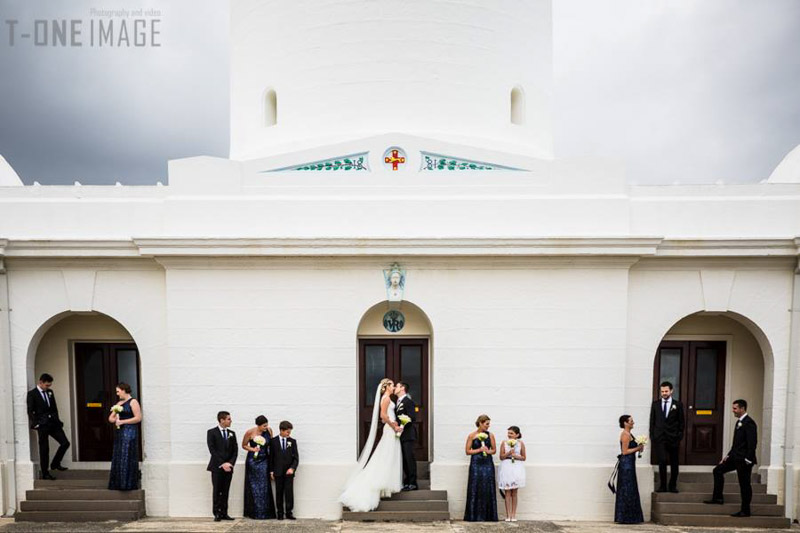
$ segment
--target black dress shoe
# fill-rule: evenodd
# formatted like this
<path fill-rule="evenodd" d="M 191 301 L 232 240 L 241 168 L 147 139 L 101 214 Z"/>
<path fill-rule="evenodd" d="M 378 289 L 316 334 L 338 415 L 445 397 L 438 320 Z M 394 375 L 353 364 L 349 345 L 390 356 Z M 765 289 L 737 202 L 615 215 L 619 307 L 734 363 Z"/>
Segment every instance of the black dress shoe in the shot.
<path fill-rule="evenodd" d="M 219 516 L 215 516 L 214 519 L 215 522 L 218 522 L 222 520 L 223 519 Z"/>
<path fill-rule="evenodd" d="M 51 466 L 51 470 L 65 471 L 69 469 L 68 468 L 61 465 L 57 465 L 55 466 Z"/>
<path fill-rule="evenodd" d="M 224 520 L 229 520 L 231 521 L 235 519 L 231 517 L 230 516 L 226 514 L 221 517 L 223 521 Z"/>
<path fill-rule="evenodd" d="M 408 485 L 404 485 L 401 490 L 402 491 L 404 492 L 409 491 L 411 490 L 409 486 Z"/>
<path fill-rule="evenodd" d="M 278 515 L 277 518 L 277 520 L 284 520 L 284 516 L 280 515 Z"/>
<path fill-rule="evenodd" d="M 677 493 L 675 494 L 679 493 L 678 489 L 676 488 L 670 488 L 669 491 L 671 493 Z"/>
<path fill-rule="evenodd" d="M 43 473 L 41 477 L 41 479 L 46 480 L 56 480 L 56 478 L 50 474 L 48 473 Z"/>
<path fill-rule="evenodd" d="M 738 511 L 740 512 L 734 513 L 730 516 L 735 517 L 749 517 L 751 516 L 750 512 Z"/>
<path fill-rule="evenodd" d="M 721 505 L 724 503 L 722 500 L 718 500 L 712 499 L 711 500 L 707 500 L 703 501 L 704 504 L 708 504 Z"/>
<path fill-rule="evenodd" d="M 288 514 L 287 516 L 286 514 L 286 519 L 289 520 L 297 520 L 295 519 L 297 518 L 290 514 Z"/>
<path fill-rule="evenodd" d="M 668 490 L 664 487 L 660 487 L 654 491 L 657 493 L 666 493 L 667 491 Z"/>
<path fill-rule="evenodd" d="M 410 491 L 414 491 L 418 490 L 418 489 L 417 485 L 410 485 L 408 486 Z"/>

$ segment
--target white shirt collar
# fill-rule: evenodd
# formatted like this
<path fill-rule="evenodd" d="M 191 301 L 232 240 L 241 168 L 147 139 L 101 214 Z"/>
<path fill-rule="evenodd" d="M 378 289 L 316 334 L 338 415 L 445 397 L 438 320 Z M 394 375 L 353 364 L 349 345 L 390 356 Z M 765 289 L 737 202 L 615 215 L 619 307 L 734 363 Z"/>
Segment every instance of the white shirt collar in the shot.
<path fill-rule="evenodd" d="M 738 418 L 739 422 L 743 422 L 741 421 L 745 420 L 743 419 L 749 415 L 745 412 L 741 417 Z"/>
<path fill-rule="evenodd" d="M 37 386 L 38 391 L 39 389 L 40 394 L 43 393 L 47 392 L 38 385 Z"/>
<path fill-rule="evenodd" d="M 218 426 L 220 431 L 224 434 L 225 431 L 230 431 L 230 429 L 229 428 L 225 428 L 221 426 Z"/>
<path fill-rule="evenodd" d="M 408 395 L 406 394 L 401 395 L 403 396 L 398 396 L 398 403 L 400 403 L 403 399 L 404 398 Z"/>

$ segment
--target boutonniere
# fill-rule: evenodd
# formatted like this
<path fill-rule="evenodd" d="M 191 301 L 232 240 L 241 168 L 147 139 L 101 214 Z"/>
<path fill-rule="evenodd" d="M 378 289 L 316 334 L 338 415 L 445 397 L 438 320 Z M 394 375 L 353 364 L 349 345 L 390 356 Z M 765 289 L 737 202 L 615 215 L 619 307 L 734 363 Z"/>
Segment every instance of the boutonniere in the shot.
<path fill-rule="evenodd" d="M 736 423 L 736 429 L 740 429 L 738 428 L 742 427 L 742 423 L 740 421 L 737 425 Z"/>
<path fill-rule="evenodd" d="M 401 404 L 398 408 L 397 410 L 400 411 L 398 410 L 403 410 L 404 408 L 405 407 Z"/>
<path fill-rule="evenodd" d="M 674 410 L 676 410 L 676 405 L 673 404 L 671 407 L 671 411 Z"/>
<path fill-rule="evenodd" d="M 292 446 L 292 442 L 291 441 L 287 441 L 287 448 Z"/>

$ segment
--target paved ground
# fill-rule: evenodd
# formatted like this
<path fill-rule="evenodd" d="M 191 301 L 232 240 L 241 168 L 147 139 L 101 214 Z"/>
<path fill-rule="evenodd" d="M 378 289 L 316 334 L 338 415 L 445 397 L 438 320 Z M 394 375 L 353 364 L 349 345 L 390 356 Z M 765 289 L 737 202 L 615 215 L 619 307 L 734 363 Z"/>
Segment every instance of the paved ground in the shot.
<path fill-rule="evenodd" d="M 510 533 L 615 533 L 627 531 L 649 533 L 722 533 L 730 529 L 680 527 L 649 524 L 634 526 L 624 526 L 607 523 L 583 522 L 536 522 L 528 521 L 513 523 L 467 523 L 459 521 L 424 523 L 369 523 L 310 520 L 298 520 L 294 522 L 262 521 L 239 519 L 232 522 L 215 522 L 210 519 L 173 519 L 147 518 L 136 522 L 64 523 L 40 523 L 24 522 L 16 523 L 11 519 L 0 519 L 0 532 L 28 533 L 35 532 L 71 533 L 75 532 L 154 533 L 159 532 L 184 533 L 356 533 L 476 533 L 506 531 Z M 791 530 L 737 529 L 738 532 L 800 532 L 800 526 L 794 525 Z"/>

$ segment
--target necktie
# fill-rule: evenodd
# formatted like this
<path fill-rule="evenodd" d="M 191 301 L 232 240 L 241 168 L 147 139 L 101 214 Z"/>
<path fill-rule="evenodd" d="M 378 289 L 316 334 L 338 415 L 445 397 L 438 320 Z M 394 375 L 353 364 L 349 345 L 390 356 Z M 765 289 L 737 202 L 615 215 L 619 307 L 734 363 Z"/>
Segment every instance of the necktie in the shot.
<path fill-rule="evenodd" d="M 286 447 L 286 442 L 285 438 L 283 438 L 281 439 L 282 445 L 282 451 L 284 451 L 285 453 Z"/>
<path fill-rule="evenodd" d="M 50 404 L 49 399 L 45 391 L 40 392 L 42 393 L 43 398 L 45 401 L 48 407 L 50 407 Z"/>
<path fill-rule="evenodd" d="M 223 429 L 223 437 L 226 442 L 227 442 L 228 436 L 227 429 Z"/>
<path fill-rule="evenodd" d="M 663 411 L 665 419 L 667 416 L 667 400 L 664 400 L 663 407 Z"/>

